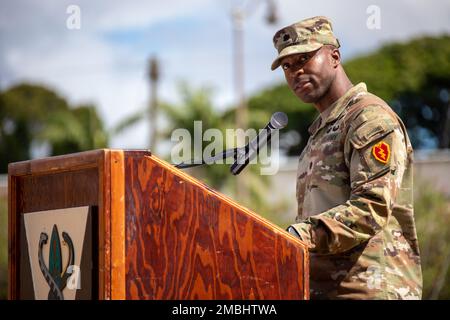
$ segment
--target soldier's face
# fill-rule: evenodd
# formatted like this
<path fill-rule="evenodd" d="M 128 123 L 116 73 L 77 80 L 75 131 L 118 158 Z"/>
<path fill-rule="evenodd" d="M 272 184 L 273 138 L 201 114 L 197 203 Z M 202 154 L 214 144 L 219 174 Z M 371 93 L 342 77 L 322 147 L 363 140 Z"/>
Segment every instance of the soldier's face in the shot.
<path fill-rule="evenodd" d="M 335 76 L 335 69 L 333 66 L 331 54 L 332 50 L 325 45 L 318 50 L 311 52 L 292 55 L 282 58 L 281 63 L 285 76 L 287 82 L 292 91 L 305 103 L 315 103 L 320 101 L 325 96 L 333 81 Z"/>

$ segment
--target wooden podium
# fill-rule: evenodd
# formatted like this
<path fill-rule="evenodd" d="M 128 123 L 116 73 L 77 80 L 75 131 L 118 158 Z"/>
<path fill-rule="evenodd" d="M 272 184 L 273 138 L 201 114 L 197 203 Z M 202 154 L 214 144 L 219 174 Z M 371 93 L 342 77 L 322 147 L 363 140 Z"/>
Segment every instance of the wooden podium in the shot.
<path fill-rule="evenodd" d="M 9 164 L 9 299 L 36 299 L 38 286 L 43 284 L 45 298 L 68 298 L 71 291 L 75 292 L 71 298 L 80 299 L 309 299 L 309 269 L 307 248 L 302 242 L 280 228 L 188 175 L 145 151 L 112 150 L 104 149 Z M 69 263 L 79 267 L 79 278 L 70 278 L 79 286 L 71 289 L 61 281 L 67 281 Z M 81 240 L 75 240 L 77 233 L 81 235 Z"/>

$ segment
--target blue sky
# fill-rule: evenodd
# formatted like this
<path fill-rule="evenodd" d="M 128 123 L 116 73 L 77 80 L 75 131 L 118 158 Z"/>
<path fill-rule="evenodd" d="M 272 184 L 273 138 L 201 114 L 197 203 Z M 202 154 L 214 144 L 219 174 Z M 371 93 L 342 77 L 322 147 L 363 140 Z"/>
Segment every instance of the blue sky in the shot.
<path fill-rule="evenodd" d="M 270 65 L 276 53 L 271 41 L 274 33 L 282 27 L 307 17 L 318 15 L 326 15 L 332 19 L 336 36 L 340 39 L 344 60 L 375 49 L 389 41 L 404 41 L 423 34 L 434 35 L 450 32 L 450 1 L 439 0 L 429 1 L 424 0 L 408 1 L 325 0 L 312 2 L 288 0 L 275 0 L 280 19 L 276 25 L 267 25 L 264 19 L 267 1 L 202 0 L 130 1 L 2 0 L 0 4 L 0 85 L 3 89 L 23 81 L 43 83 L 55 89 L 72 103 L 94 103 L 109 129 L 125 117 L 146 106 L 149 94 L 147 75 L 148 58 L 155 54 L 161 62 L 160 98 L 166 101 L 178 102 L 177 81 L 187 80 L 195 87 L 208 86 L 214 89 L 214 102 L 220 108 L 225 108 L 234 102 L 232 63 L 232 28 L 229 9 L 243 4 L 248 13 L 244 24 L 245 40 L 245 90 L 247 95 L 284 80 L 281 71 L 270 71 Z M 148 132 L 146 120 L 112 140 L 112 148 L 146 148 Z M 81 12 L 81 30 L 70 30 L 66 28 L 67 8 L 71 4 L 79 5 Z M 365 25 L 369 15 L 366 11 L 371 4 L 380 7 L 381 29 L 371 30 Z"/>

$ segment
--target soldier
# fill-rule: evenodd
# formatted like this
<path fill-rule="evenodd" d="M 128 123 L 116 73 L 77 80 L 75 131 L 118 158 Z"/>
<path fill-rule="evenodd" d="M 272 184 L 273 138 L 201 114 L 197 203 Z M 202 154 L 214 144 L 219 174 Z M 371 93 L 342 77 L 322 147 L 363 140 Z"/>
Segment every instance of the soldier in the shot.
<path fill-rule="evenodd" d="M 383 100 L 368 92 L 364 82 L 353 86 L 341 65 L 340 44 L 333 34 L 331 23 L 328 18 L 319 16 L 300 21 L 278 31 L 272 40 L 279 54 L 272 65 L 272 71 L 281 65 L 289 87 L 304 102 L 313 104 L 320 114 L 309 128 L 310 138 L 299 159 L 297 178 L 297 190 L 298 212 L 296 222 L 287 229 L 306 243 L 310 252 L 310 298 L 315 299 L 420 299 L 422 292 L 422 278 L 419 251 L 413 212 L 412 175 L 413 151 L 404 125 L 401 120 Z"/>

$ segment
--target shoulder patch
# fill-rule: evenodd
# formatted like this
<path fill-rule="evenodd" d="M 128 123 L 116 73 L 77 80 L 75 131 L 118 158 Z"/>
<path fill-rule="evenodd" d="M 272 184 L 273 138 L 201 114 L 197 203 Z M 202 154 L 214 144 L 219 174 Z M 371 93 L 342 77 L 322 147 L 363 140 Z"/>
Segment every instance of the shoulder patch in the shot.
<path fill-rule="evenodd" d="M 375 159 L 385 164 L 389 161 L 390 155 L 390 148 L 389 144 L 383 141 L 381 141 L 373 146 L 372 149 L 372 153 Z"/>

